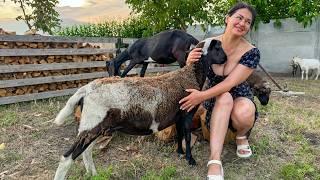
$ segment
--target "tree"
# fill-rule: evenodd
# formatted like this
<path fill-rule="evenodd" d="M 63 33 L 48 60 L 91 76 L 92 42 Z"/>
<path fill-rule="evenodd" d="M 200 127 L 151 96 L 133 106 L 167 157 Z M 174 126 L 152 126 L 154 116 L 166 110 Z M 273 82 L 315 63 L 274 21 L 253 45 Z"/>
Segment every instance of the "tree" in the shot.
<path fill-rule="evenodd" d="M 50 34 L 52 34 L 54 28 L 60 27 L 60 19 L 57 17 L 59 16 L 58 12 L 54 9 L 56 5 L 59 1 L 57 0 L 10 0 L 19 6 L 22 11 L 23 14 L 16 17 L 16 20 L 21 20 L 25 22 L 30 30 L 34 29 L 38 31 L 39 30 L 41 30 Z"/>
<path fill-rule="evenodd" d="M 140 18 L 142 23 L 151 27 L 154 34 L 155 33 L 167 29 L 172 28 L 186 30 L 187 27 L 196 23 L 201 24 L 204 28 L 206 24 L 217 25 L 223 25 L 227 10 L 240 0 L 169 0 L 171 1 L 163 0 L 126 0 L 126 2 L 132 10 L 132 14 L 136 14 Z M 281 26 L 281 19 L 288 18 L 294 18 L 305 26 L 311 25 L 315 17 L 320 15 L 320 0 L 242 0 L 254 6 L 257 11 L 258 15 L 256 19 L 256 28 L 259 22 L 268 23 L 272 20 L 275 20 L 275 26 Z"/>
<path fill-rule="evenodd" d="M 133 11 L 132 13 L 137 15 L 141 18 L 142 22 L 148 25 L 153 28 L 153 33 L 158 32 L 167 29 L 172 28 L 184 30 L 190 25 L 194 25 L 196 23 L 203 25 L 203 27 L 207 24 L 217 25 L 222 23 L 224 19 L 225 13 L 228 7 L 226 4 L 228 4 L 228 0 L 219 0 L 221 1 L 213 0 L 169 0 L 171 1 L 163 0 L 126 0 L 126 2 Z"/>
<path fill-rule="evenodd" d="M 244 1 L 254 6 L 258 14 L 257 18 L 257 22 L 269 23 L 271 20 L 275 20 L 275 26 L 281 26 L 281 19 L 288 18 L 295 18 L 297 22 L 302 23 L 305 27 L 312 24 L 314 18 L 320 16 L 320 0 L 246 0 Z M 239 0 L 230 0 L 230 4 L 234 4 Z"/>

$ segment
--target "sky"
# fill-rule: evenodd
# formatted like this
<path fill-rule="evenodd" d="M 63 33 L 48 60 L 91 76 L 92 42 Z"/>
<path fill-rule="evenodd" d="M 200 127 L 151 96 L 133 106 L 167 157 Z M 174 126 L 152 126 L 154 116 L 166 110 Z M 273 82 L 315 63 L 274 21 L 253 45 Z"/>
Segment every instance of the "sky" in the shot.
<path fill-rule="evenodd" d="M 56 9 L 60 16 L 59 18 L 63 21 L 61 26 L 66 26 L 76 24 L 91 23 L 95 23 L 107 20 L 119 20 L 127 18 L 129 15 L 130 11 L 129 7 L 125 4 L 125 0 L 60 0 L 58 5 Z M 2 28 L 6 31 L 14 31 L 18 34 L 22 34 L 29 29 L 27 27 L 22 21 L 16 21 L 15 19 L 17 16 L 22 14 L 20 9 L 14 3 L 9 0 L 4 1 L 0 0 L 0 28 Z"/>

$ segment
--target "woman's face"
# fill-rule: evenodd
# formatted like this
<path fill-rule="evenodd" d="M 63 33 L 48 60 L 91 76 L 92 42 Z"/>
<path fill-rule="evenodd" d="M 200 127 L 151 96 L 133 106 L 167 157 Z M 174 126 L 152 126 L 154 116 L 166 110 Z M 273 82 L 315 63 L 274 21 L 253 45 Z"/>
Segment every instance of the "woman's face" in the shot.
<path fill-rule="evenodd" d="M 226 21 L 227 24 L 226 31 L 230 32 L 235 35 L 239 36 L 243 36 L 247 34 L 249 31 L 251 26 L 252 20 L 252 16 L 251 12 L 247 9 L 245 8 L 241 8 L 243 9 L 239 9 L 231 16 L 227 16 Z"/>

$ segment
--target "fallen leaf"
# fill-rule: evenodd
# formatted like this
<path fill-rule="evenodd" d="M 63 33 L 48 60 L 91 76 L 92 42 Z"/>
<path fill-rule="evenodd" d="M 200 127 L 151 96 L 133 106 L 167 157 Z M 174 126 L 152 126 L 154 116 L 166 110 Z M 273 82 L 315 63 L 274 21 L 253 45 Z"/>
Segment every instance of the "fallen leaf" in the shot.
<path fill-rule="evenodd" d="M 5 144 L 3 143 L 1 144 L 0 145 L 0 150 L 4 150 L 5 148 Z"/>

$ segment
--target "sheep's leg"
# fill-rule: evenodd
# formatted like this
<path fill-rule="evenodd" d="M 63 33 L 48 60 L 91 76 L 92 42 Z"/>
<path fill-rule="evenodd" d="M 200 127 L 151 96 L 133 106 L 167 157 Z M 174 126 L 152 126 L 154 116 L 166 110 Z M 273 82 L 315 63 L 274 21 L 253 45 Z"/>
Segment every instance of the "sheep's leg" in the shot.
<path fill-rule="evenodd" d="M 143 66 L 140 72 L 140 77 L 144 77 L 147 67 L 149 63 L 148 62 L 145 62 L 144 61 Z"/>
<path fill-rule="evenodd" d="M 306 76 L 306 80 L 308 80 L 308 76 L 309 70 L 307 68 L 305 72 Z"/>
<path fill-rule="evenodd" d="M 82 152 L 86 150 L 86 148 L 101 134 L 96 132 L 102 132 L 96 129 L 92 129 L 92 130 L 83 132 L 78 136 L 77 140 L 72 146 L 63 156 L 60 161 L 59 166 L 57 170 L 55 175 L 54 180 L 58 180 L 65 179 L 65 177 L 72 163 Z"/>
<path fill-rule="evenodd" d="M 177 152 L 180 157 L 182 157 L 184 153 L 182 146 L 183 134 L 184 133 L 183 130 L 183 121 L 184 119 L 180 117 L 174 117 L 178 119 L 178 121 L 176 123 L 177 137 L 178 141 L 178 145 Z"/>
<path fill-rule="evenodd" d="M 184 121 L 184 133 L 186 145 L 186 160 L 188 161 L 189 165 L 196 165 L 196 163 L 192 156 L 191 151 L 191 128 L 193 117 L 197 109 L 198 108 L 194 108 L 191 112 L 187 113 L 187 114 Z"/>
<path fill-rule="evenodd" d="M 302 69 L 301 76 L 302 74 L 301 80 L 303 80 L 303 75 L 305 71 L 303 70 Z"/>
<path fill-rule="evenodd" d="M 320 68 L 317 69 L 317 74 L 315 78 L 315 80 L 317 80 L 320 73 Z"/>
<path fill-rule="evenodd" d="M 59 165 L 57 170 L 55 174 L 54 180 L 61 180 L 65 179 L 65 177 L 67 173 L 68 170 L 73 162 L 74 161 L 72 160 L 71 155 L 67 157 L 63 156 L 61 157 Z"/>
<path fill-rule="evenodd" d="M 92 155 L 92 151 L 94 144 L 95 146 L 96 141 L 93 141 L 89 146 L 83 153 L 82 155 L 83 157 L 83 162 L 84 162 L 87 173 L 93 175 L 93 176 L 97 174 L 97 173 L 93 160 Z"/>

